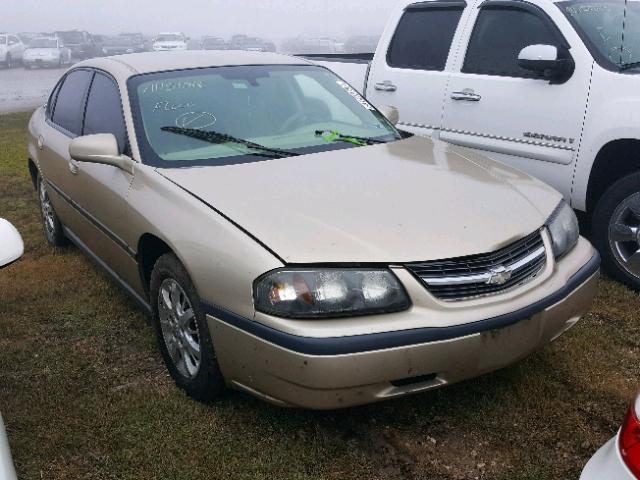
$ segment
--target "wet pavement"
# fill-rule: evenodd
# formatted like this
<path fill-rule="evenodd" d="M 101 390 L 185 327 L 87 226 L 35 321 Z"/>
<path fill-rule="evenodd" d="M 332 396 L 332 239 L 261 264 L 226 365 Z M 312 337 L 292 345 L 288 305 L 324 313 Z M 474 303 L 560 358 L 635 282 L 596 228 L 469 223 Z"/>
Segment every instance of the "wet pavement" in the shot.
<path fill-rule="evenodd" d="M 10 69 L 0 68 L 0 114 L 21 111 L 33 110 L 46 102 L 51 91 L 58 80 L 66 70 L 66 68 L 58 69 L 41 69 L 27 70 L 20 66 Z"/>

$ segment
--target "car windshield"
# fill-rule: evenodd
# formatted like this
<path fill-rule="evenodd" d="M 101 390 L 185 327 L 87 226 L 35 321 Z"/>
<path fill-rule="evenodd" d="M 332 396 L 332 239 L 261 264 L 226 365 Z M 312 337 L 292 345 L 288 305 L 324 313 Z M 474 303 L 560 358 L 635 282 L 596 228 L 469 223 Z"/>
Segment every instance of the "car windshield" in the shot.
<path fill-rule="evenodd" d="M 224 40 L 216 38 L 207 38 L 209 39 L 205 39 L 203 43 L 208 46 L 217 46 L 222 45 L 224 44 Z"/>
<path fill-rule="evenodd" d="M 59 32 L 58 35 L 61 38 L 68 44 L 81 43 L 83 42 L 83 37 L 81 32 Z"/>
<path fill-rule="evenodd" d="M 161 35 L 156 38 L 157 43 L 158 42 L 169 42 L 182 41 L 184 40 L 182 36 L 175 34 L 164 34 L 166 35 Z"/>
<path fill-rule="evenodd" d="M 264 66 L 222 67 L 145 75 L 133 77 L 129 82 L 138 133 L 144 150 L 145 162 L 170 167 L 231 164 L 262 160 L 267 156 L 275 157 L 318 152 L 398 140 L 400 136 L 396 129 L 358 93 L 329 70 L 315 66 Z"/>
<path fill-rule="evenodd" d="M 574 1 L 558 3 L 559 7 L 568 18 L 585 41 L 596 59 L 600 62 L 612 67 L 623 69 L 627 67 L 636 66 L 640 61 L 640 1 L 634 0 L 602 0 L 595 2 Z"/>
<path fill-rule="evenodd" d="M 29 48 L 57 48 L 57 41 L 56 39 L 46 38 L 40 38 L 32 40 L 29 44 Z"/>
<path fill-rule="evenodd" d="M 4 35 L 0 35 L 0 45 L 8 43 L 7 42 L 7 37 Z"/>

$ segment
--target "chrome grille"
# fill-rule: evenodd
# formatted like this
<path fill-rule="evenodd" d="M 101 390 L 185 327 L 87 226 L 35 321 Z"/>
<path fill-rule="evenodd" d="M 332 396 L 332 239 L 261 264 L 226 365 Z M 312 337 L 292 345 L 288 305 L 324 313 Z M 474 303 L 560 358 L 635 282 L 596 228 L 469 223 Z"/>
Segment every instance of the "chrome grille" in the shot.
<path fill-rule="evenodd" d="M 511 245 L 493 253 L 477 255 L 455 259 L 412 264 L 406 265 L 407 269 L 419 278 L 433 295 L 442 300 L 453 301 L 498 294 L 529 282 L 541 272 L 546 263 L 546 251 L 541 234 L 539 231 Z"/>

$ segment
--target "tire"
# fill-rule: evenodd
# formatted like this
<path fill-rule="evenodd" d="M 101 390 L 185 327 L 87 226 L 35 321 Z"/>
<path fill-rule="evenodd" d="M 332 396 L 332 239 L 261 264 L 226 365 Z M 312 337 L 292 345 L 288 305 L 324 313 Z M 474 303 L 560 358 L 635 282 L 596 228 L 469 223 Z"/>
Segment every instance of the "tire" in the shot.
<path fill-rule="evenodd" d="M 225 388 L 224 379 L 219 369 L 205 315 L 202 310 L 199 296 L 185 268 L 173 253 L 168 253 L 158 259 L 151 274 L 150 291 L 154 325 L 160 350 L 167 368 L 177 386 L 186 392 L 189 397 L 204 403 L 210 403 L 220 396 Z M 185 319 L 184 324 L 178 320 L 181 314 Z"/>
<path fill-rule="evenodd" d="M 13 68 L 13 62 L 11 54 L 7 53 L 5 63 L 7 69 L 9 69 Z"/>
<path fill-rule="evenodd" d="M 68 245 L 68 240 L 65 236 L 63 230 L 62 225 L 50 201 L 48 193 L 47 184 L 42 178 L 40 174 L 37 175 L 37 190 L 43 226 L 43 230 L 46 240 L 51 246 L 58 247 L 63 247 Z"/>
<path fill-rule="evenodd" d="M 602 255 L 602 261 L 603 269 L 613 278 L 635 290 L 640 290 L 640 172 L 625 177 L 615 183 L 606 191 L 597 204 L 592 220 L 592 234 L 594 243 Z"/>

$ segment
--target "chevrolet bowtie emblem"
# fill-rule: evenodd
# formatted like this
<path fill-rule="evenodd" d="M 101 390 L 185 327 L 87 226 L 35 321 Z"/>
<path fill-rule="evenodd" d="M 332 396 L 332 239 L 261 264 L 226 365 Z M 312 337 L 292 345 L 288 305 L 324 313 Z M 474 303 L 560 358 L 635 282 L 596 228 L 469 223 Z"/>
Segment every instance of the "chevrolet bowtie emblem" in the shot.
<path fill-rule="evenodd" d="M 502 266 L 497 267 L 491 268 L 489 272 L 490 276 L 486 283 L 488 285 L 496 285 L 498 286 L 506 284 L 511 278 L 513 272 Z"/>

